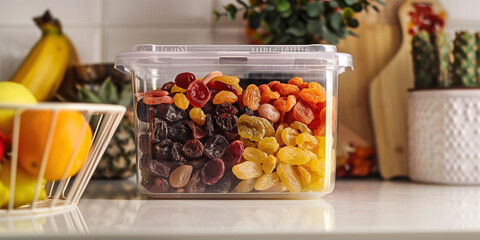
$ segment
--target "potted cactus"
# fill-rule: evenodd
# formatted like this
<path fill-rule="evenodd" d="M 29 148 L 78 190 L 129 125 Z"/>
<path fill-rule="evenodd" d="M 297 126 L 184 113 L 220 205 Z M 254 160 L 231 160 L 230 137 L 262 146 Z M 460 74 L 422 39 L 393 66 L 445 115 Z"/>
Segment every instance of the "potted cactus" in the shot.
<path fill-rule="evenodd" d="M 456 32 L 453 43 L 446 34 L 440 31 L 431 32 L 423 30 L 415 33 L 412 39 L 412 56 L 415 79 L 415 89 L 408 91 L 408 141 L 409 175 L 412 180 L 416 181 L 449 184 L 480 184 L 480 77 L 480 33 L 472 34 L 466 31 Z"/>

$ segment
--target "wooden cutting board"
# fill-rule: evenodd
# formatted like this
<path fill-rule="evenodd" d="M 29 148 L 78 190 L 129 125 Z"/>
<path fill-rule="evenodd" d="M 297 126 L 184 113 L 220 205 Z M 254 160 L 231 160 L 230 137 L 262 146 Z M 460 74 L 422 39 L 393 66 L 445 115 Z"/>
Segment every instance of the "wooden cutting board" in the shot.
<path fill-rule="evenodd" d="M 406 0 L 400 7 L 398 12 L 402 33 L 402 42 L 399 50 L 394 57 L 378 75 L 371 82 L 369 94 L 369 99 L 375 139 L 376 145 L 376 150 L 380 173 L 383 178 L 388 179 L 396 177 L 408 176 L 407 153 L 407 118 L 406 114 L 407 110 L 407 90 L 413 87 L 414 80 L 411 56 L 411 37 L 408 33 L 408 26 L 410 19 L 408 12 L 413 9 L 412 3 L 430 3 L 435 13 L 443 11 L 441 5 L 435 0 Z"/>

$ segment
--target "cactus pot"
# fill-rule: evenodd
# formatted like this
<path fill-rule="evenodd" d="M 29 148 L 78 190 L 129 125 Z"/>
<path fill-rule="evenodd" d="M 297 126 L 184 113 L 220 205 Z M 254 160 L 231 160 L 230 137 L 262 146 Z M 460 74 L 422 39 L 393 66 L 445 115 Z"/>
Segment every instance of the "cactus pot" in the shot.
<path fill-rule="evenodd" d="M 413 181 L 447 184 L 480 184 L 480 89 L 428 89 L 426 90 L 413 90 L 408 92 L 408 154 L 409 176 Z"/>

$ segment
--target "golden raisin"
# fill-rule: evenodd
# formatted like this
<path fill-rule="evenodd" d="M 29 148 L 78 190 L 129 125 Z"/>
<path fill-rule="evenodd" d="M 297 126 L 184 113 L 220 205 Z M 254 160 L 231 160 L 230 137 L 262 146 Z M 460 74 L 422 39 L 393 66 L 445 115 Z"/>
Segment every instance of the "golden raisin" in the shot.
<path fill-rule="evenodd" d="M 308 150 L 314 149 L 318 144 L 318 142 L 316 138 L 312 135 L 306 132 L 298 135 L 296 139 L 296 143 L 300 148 Z"/>
<path fill-rule="evenodd" d="M 299 165 L 304 164 L 310 161 L 310 156 L 303 149 L 296 147 L 291 146 L 287 146 L 280 149 L 277 154 L 278 159 L 283 162 L 293 165 Z"/>
<path fill-rule="evenodd" d="M 189 115 L 192 120 L 200 126 L 203 126 L 204 122 L 205 124 L 206 116 L 202 109 L 197 107 L 195 107 L 190 110 Z"/>
<path fill-rule="evenodd" d="M 284 129 L 281 134 L 282 139 L 285 144 L 291 146 L 296 146 L 296 138 L 299 134 L 297 130 L 296 130 L 292 128 L 288 127 Z"/>
<path fill-rule="evenodd" d="M 262 175 L 263 171 L 261 164 L 249 161 L 244 162 L 236 165 L 232 167 L 232 171 L 235 176 L 239 179 L 251 179 L 259 177 Z"/>
<path fill-rule="evenodd" d="M 300 179 L 291 165 L 287 163 L 281 162 L 277 167 L 277 173 L 283 185 L 287 188 L 289 192 L 300 192 L 301 188 L 301 186 Z"/>
<path fill-rule="evenodd" d="M 282 124 L 280 124 L 277 128 L 275 135 L 275 137 L 280 146 L 286 145 L 285 144 L 282 138 L 282 132 L 285 128 L 286 127 Z"/>
<path fill-rule="evenodd" d="M 173 97 L 173 101 L 175 105 L 179 108 L 184 110 L 188 108 L 189 104 L 189 101 L 186 96 L 182 93 L 178 93 Z"/>
<path fill-rule="evenodd" d="M 222 103 L 224 102 L 231 103 L 229 104 L 235 103 L 238 99 L 237 95 L 230 91 L 226 91 L 225 90 L 218 92 L 213 99 L 213 103 L 217 105 Z"/>
<path fill-rule="evenodd" d="M 181 88 L 176 85 L 174 85 L 170 91 L 172 93 L 183 93 L 187 91 L 187 89 L 185 89 Z"/>
<path fill-rule="evenodd" d="M 266 160 L 268 155 L 266 153 L 259 149 L 251 147 L 246 147 L 243 153 L 243 158 L 247 159 L 246 160 L 258 163 L 262 163 Z"/>
<path fill-rule="evenodd" d="M 275 137 L 264 137 L 258 144 L 258 148 L 264 152 L 268 154 L 272 154 L 276 152 L 278 150 L 279 146 L 279 145 Z"/>
<path fill-rule="evenodd" d="M 311 175 L 307 168 L 306 168 L 302 166 L 298 166 L 298 171 L 300 174 L 300 178 L 301 182 L 305 185 L 309 185 L 311 182 Z"/>
<path fill-rule="evenodd" d="M 258 178 L 257 179 L 255 182 L 254 186 L 255 190 L 262 191 L 260 190 L 265 190 L 270 188 L 280 181 L 278 174 L 275 172 L 273 173 L 268 173 L 264 174 Z"/>
<path fill-rule="evenodd" d="M 262 167 L 265 173 L 272 173 L 274 169 L 275 169 L 278 161 L 277 157 L 276 157 L 272 155 L 268 155 L 267 159 L 263 162 Z"/>
<path fill-rule="evenodd" d="M 245 179 L 238 183 L 238 185 L 234 188 L 233 192 L 241 193 L 245 193 L 250 192 L 254 189 L 254 184 L 255 186 L 256 179 Z"/>

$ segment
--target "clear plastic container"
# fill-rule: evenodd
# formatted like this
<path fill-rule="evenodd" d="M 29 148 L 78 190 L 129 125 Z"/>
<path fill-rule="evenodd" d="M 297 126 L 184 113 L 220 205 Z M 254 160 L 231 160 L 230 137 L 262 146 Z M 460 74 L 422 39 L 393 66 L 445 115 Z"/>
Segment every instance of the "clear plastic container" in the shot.
<path fill-rule="evenodd" d="M 327 45 L 236 45 L 186 46 L 136 45 L 132 52 L 118 53 L 114 68 L 132 76 L 134 90 L 137 152 L 137 181 L 140 192 L 154 198 L 316 198 L 332 191 L 334 187 L 336 153 L 337 77 L 348 67 L 353 68 L 351 55 L 337 52 L 335 46 Z"/>

